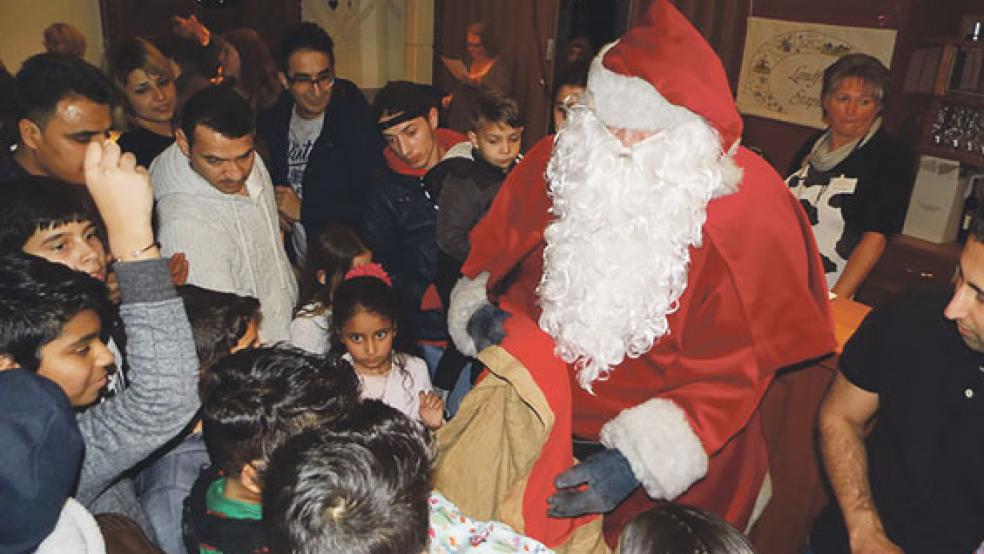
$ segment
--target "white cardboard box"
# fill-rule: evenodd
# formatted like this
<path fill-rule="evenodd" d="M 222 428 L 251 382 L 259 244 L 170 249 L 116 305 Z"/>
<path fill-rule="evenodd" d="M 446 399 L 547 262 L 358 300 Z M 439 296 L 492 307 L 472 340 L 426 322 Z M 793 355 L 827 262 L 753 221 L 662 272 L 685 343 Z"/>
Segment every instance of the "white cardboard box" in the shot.
<path fill-rule="evenodd" d="M 921 156 L 917 175 L 915 181 L 903 230 L 904 234 L 936 243 L 950 242 L 956 240 L 963 208 L 963 204 L 968 192 L 968 180 L 960 178 L 960 162 L 929 156 Z"/>

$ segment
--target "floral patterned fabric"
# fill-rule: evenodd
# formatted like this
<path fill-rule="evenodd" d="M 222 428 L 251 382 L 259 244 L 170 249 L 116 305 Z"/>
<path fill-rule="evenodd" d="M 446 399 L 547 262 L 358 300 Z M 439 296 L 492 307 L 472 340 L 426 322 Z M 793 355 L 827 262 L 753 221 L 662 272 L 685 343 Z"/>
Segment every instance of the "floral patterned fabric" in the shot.
<path fill-rule="evenodd" d="M 429 500 L 430 512 L 430 525 L 429 534 L 430 540 L 429 553 L 434 554 L 482 553 L 514 553 L 551 554 L 552 550 L 535 540 L 517 533 L 508 526 L 499 522 L 487 522 L 475 521 L 462 514 L 456 506 L 437 491 L 433 491 Z"/>

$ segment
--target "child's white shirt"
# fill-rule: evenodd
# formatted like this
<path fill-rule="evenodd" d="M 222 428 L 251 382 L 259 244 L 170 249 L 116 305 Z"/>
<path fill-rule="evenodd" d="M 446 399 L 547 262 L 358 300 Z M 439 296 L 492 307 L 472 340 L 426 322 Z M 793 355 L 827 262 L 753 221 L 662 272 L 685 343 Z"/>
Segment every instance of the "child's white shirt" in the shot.
<path fill-rule="evenodd" d="M 290 344 L 316 355 L 323 355 L 327 353 L 330 334 L 331 309 L 329 309 L 316 313 L 321 305 L 316 303 L 311 303 L 302 307 L 298 314 L 292 321 L 289 328 Z"/>
<path fill-rule="evenodd" d="M 421 421 L 419 414 L 420 404 L 419 393 L 432 391 L 432 386 L 425 360 L 406 354 L 394 353 L 393 365 L 391 370 L 385 375 L 362 376 L 356 372 L 361 384 L 361 399 L 377 399 L 400 411 L 415 421 Z M 407 376 L 396 366 L 401 360 Z M 351 355 L 347 353 L 342 358 L 352 364 Z"/>

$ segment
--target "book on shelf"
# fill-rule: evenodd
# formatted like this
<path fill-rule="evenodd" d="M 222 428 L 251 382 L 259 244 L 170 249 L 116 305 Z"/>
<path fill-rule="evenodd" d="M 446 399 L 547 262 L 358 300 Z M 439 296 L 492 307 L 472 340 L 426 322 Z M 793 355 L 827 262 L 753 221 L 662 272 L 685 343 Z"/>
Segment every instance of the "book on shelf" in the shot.
<path fill-rule="evenodd" d="M 908 92 L 932 93 L 935 85 L 943 51 L 943 47 L 932 46 L 918 49 L 912 53 L 903 84 L 903 91 Z"/>
<path fill-rule="evenodd" d="M 984 84 L 982 84 L 982 78 L 984 78 L 984 49 L 976 48 L 961 48 L 953 69 L 954 73 L 952 81 L 952 88 L 959 91 L 979 94 L 984 93 Z"/>

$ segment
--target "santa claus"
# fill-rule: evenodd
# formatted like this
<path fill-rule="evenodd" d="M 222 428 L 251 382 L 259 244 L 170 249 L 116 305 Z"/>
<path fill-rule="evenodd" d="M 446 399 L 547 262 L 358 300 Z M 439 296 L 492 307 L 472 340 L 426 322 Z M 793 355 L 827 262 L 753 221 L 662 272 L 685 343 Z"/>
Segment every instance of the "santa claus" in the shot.
<path fill-rule="evenodd" d="M 768 468 L 757 408 L 777 369 L 831 352 L 834 344 L 823 274 L 808 222 L 776 172 L 759 157 L 738 144 L 742 126 L 720 61 L 702 37 L 667 0 L 654 0 L 640 25 L 598 55 L 591 66 L 586 96 L 569 110 L 566 126 L 534 147 L 507 180 L 489 213 L 471 234 L 472 250 L 452 299 L 449 325 L 458 348 L 472 353 L 503 339 L 503 312 L 494 305 L 506 301 L 515 315 L 532 318 L 553 340 L 554 354 L 566 362 L 572 383 L 573 434 L 580 440 L 599 443 L 597 451 L 557 477 L 548 510 L 557 518 L 612 511 L 605 524 L 613 536 L 626 519 L 657 500 L 677 500 L 712 510 L 742 530 L 748 524 Z M 507 337 L 508 349 L 523 351 L 523 337 Z"/>

